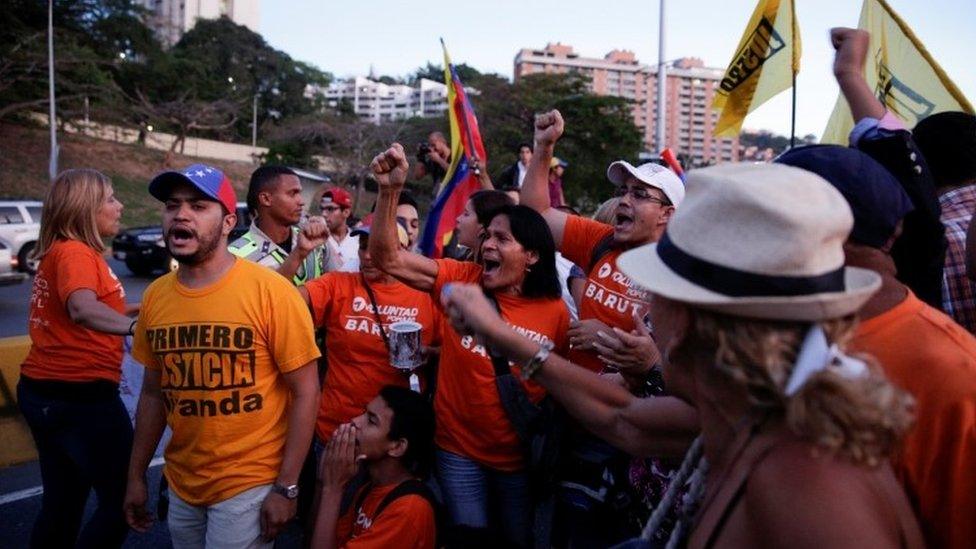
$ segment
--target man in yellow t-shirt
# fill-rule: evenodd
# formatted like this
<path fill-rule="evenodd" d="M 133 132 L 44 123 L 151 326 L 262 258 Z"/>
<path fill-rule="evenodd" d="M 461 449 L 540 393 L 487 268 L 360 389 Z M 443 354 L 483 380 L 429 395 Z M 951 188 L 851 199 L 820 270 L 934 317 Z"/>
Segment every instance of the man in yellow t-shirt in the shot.
<path fill-rule="evenodd" d="M 260 265 L 236 258 L 227 249 L 227 238 L 236 221 L 234 192 L 228 180 L 215 167 L 193 166 L 183 171 L 162 173 L 151 182 L 149 192 L 164 203 L 163 222 L 165 244 L 181 268 L 158 279 L 146 291 L 133 345 L 133 356 L 147 367 L 136 419 L 136 429 L 125 506 L 127 520 L 135 530 L 144 531 L 152 524 L 145 507 L 147 496 L 145 472 L 166 423 L 173 435 L 165 451 L 165 473 L 171 493 L 168 523 L 174 547 L 270 547 L 276 534 L 296 512 L 297 479 L 311 440 L 319 395 L 315 362 L 318 356 L 309 312 L 288 280 Z"/>

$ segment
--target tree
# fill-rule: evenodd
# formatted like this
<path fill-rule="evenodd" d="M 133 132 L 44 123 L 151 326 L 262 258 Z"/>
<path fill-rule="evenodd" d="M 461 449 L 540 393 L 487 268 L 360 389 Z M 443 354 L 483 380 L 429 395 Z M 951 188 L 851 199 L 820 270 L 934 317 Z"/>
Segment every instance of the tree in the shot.
<path fill-rule="evenodd" d="M 229 100 L 221 99 L 214 101 L 200 100 L 194 97 L 191 90 L 187 90 L 174 101 L 153 102 L 140 92 L 137 93 L 140 104 L 135 108 L 151 120 L 160 120 L 176 129 L 176 138 L 170 146 L 170 152 L 174 152 L 179 144 L 179 153 L 183 153 L 187 135 L 194 130 L 217 131 L 229 128 L 237 121 L 237 112 L 240 106 Z"/>

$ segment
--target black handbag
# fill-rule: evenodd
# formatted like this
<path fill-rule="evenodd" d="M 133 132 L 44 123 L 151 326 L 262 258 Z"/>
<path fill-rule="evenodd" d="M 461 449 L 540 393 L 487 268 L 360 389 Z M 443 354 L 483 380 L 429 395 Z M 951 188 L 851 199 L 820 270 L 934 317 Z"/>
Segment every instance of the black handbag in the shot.
<path fill-rule="evenodd" d="M 520 380 L 513 374 L 508 359 L 496 353 L 486 345 L 494 370 L 496 386 L 502 406 L 514 428 L 521 443 L 525 454 L 530 485 L 536 495 L 547 495 L 555 485 L 567 423 L 563 412 L 551 397 L 546 396 L 537 404 L 532 402 Z M 486 293 L 488 298 L 500 313 L 500 308 L 494 297 Z"/>

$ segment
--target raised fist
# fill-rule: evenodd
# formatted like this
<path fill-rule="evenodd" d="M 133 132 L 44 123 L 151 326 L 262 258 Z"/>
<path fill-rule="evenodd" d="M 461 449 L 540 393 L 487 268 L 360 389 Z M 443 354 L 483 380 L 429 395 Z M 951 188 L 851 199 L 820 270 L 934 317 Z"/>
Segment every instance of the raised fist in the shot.
<path fill-rule="evenodd" d="M 408 168 L 408 163 L 402 146 L 398 143 L 394 143 L 390 148 L 374 157 L 370 165 L 370 168 L 381 190 L 398 190 L 402 189 L 407 178 Z"/>
<path fill-rule="evenodd" d="M 299 230 L 297 245 L 300 252 L 306 255 L 318 247 L 324 244 L 330 234 L 325 220 L 320 216 L 311 216 L 305 222 Z"/>
<path fill-rule="evenodd" d="M 546 113 L 536 115 L 534 129 L 534 138 L 536 143 L 545 146 L 549 146 L 554 145 L 562 135 L 564 128 L 564 122 L 561 115 L 558 110 L 553 110 Z"/>
<path fill-rule="evenodd" d="M 850 74 L 863 76 L 864 68 L 870 41 L 870 34 L 864 30 L 840 27 L 831 29 L 830 34 L 832 46 L 836 51 L 833 68 L 834 76 L 839 77 Z"/>

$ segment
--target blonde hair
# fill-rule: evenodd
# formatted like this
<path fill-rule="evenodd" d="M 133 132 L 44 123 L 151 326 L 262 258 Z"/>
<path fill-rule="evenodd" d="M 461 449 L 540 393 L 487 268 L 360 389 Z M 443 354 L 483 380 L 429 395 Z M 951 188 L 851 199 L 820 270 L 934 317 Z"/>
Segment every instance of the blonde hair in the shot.
<path fill-rule="evenodd" d="M 794 434 L 830 452 L 841 454 L 858 464 L 874 466 L 893 453 L 913 420 L 911 396 L 889 383 L 870 356 L 857 356 L 869 364 L 868 375 L 856 378 L 846 378 L 828 370 L 815 373 L 795 395 L 786 397 L 783 390 L 792 371 L 805 335 L 810 327 L 809 323 L 739 318 L 689 307 L 690 321 L 689 333 L 670 352 L 673 361 L 683 363 L 702 353 L 713 354 L 716 375 L 737 384 L 745 390 L 751 408 L 780 415 Z M 852 316 L 824 321 L 821 325 L 829 340 L 842 348 L 851 336 L 857 323 Z"/>
<path fill-rule="evenodd" d="M 620 201 L 620 197 L 614 197 L 602 203 L 597 209 L 593 216 L 594 220 L 604 224 L 612 224 L 613 221 L 612 217 L 616 208 Z"/>
<path fill-rule="evenodd" d="M 104 251 L 105 247 L 97 227 L 96 214 L 111 191 L 111 180 L 99 171 L 92 169 L 69 169 L 60 173 L 53 182 L 43 203 L 39 240 L 33 256 L 40 260 L 58 240 L 77 240 L 100 252 Z"/>

